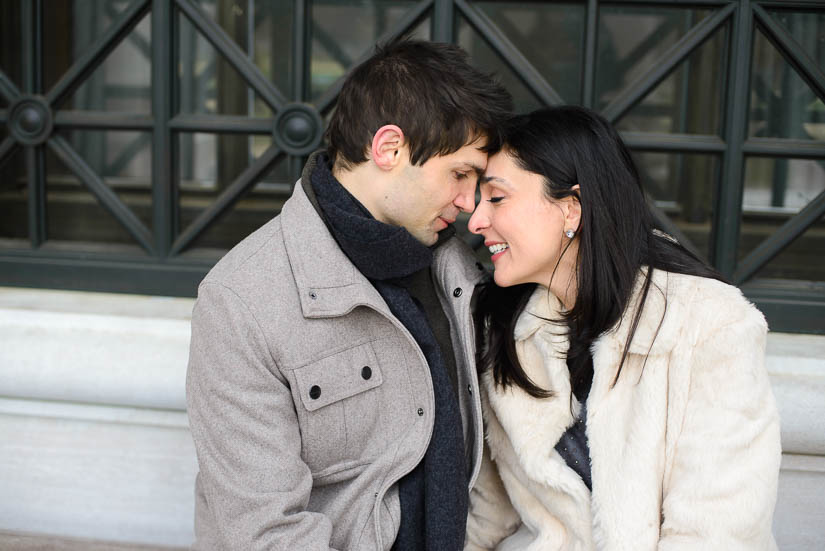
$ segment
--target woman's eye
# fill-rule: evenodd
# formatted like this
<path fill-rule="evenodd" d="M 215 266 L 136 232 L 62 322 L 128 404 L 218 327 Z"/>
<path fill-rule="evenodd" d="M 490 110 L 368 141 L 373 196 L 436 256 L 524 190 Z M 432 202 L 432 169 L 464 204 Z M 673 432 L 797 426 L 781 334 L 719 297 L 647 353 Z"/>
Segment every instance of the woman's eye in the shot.
<path fill-rule="evenodd" d="M 493 203 L 497 203 L 501 201 L 504 197 L 502 196 L 498 196 L 500 197 L 490 197 L 492 198 L 488 199 L 488 202 Z"/>

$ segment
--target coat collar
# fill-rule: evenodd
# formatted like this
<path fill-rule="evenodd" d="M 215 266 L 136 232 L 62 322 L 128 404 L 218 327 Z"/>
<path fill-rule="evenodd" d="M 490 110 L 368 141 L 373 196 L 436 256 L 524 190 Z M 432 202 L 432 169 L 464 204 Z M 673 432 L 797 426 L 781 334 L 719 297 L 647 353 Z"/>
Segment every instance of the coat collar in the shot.
<path fill-rule="evenodd" d="M 326 225 L 320 217 L 299 181 L 295 186 L 292 196 L 283 206 L 281 214 L 283 236 L 286 252 L 298 290 L 303 315 L 308 318 L 336 317 L 346 314 L 359 305 L 369 306 L 391 317 L 389 309 L 381 296 L 365 276 L 359 272 L 335 241 Z M 438 289 L 457 294 L 464 300 L 469 300 L 475 286 L 485 275 L 483 267 L 460 249 L 467 248 L 455 235 L 434 250 L 432 269 Z"/>
<path fill-rule="evenodd" d="M 643 311 L 628 351 L 630 354 L 655 355 L 665 353 L 672 349 L 678 334 L 679 326 L 674 320 L 680 319 L 678 315 L 673 315 L 672 310 L 681 307 L 677 302 L 665 300 L 667 295 L 673 295 L 673 283 L 669 273 L 655 269 Z M 516 341 L 524 340 L 543 328 L 548 326 L 547 319 L 560 319 L 563 311 L 561 303 L 546 287 L 538 286 L 528 301 L 515 326 L 514 337 Z M 617 324 L 598 338 L 594 346 L 608 347 L 622 353 L 631 329 L 635 312 L 642 295 L 642 291 L 647 275 L 647 269 L 643 268 L 637 276 L 628 306 Z"/>
<path fill-rule="evenodd" d="M 308 318 L 334 317 L 344 315 L 360 304 L 370 306 L 389 315 L 389 310 L 377 291 L 355 267 L 339 247 L 307 196 L 299 181 L 295 187 L 291 198 L 283 206 L 281 215 L 285 249 L 298 291 L 303 315 Z"/>

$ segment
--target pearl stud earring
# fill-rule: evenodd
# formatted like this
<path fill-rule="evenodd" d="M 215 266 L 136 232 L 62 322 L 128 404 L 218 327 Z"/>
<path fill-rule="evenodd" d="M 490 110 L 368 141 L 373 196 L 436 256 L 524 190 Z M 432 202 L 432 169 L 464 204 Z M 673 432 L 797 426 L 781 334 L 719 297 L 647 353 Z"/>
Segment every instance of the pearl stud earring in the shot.
<path fill-rule="evenodd" d="M 575 235 L 575 231 L 571 229 L 568 229 L 564 231 L 564 233 L 566 237 L 572 239 L 574 236 Z"/>

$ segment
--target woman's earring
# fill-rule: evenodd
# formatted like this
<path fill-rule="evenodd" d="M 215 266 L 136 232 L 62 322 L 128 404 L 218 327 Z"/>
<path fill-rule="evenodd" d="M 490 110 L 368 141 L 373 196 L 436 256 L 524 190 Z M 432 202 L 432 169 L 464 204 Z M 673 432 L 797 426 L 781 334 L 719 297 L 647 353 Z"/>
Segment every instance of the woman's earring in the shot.
<path fill-rule="evenodd" d="M 568 239 L 569 237 L 571 240 L 574 236 L 575 235 L 575 231 L 571 229 L 568 229 L 564 231 L 564 233 Z"/>

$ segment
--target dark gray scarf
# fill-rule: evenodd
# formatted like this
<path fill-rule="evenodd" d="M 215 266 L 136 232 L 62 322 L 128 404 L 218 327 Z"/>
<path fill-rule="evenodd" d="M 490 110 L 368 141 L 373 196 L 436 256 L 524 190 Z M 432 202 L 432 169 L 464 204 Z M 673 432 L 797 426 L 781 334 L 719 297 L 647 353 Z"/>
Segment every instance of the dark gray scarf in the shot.
<path fill-rule="evenodd" d="M 398 483 L 402 516 L 399 531 L 393 550 L 459 551 L 463 549 L 468 505 L 467 477 L 461 419 L 453 375 L 448 372 L 448 365 L 455 369 L 453 356 L 445 364 L 445 355 L 453 355 L 451 345 L 434 335 L 428 318 L 445 317 L 435 295 L 430 272 L 432 250 L 415 239 L 406 229 L 377 221 L 332 175 L 326 155 L 318 155 L 311 179 L 311 187 L 323 218 L 340 247 L 362 274 L 370 280 L 387 304 L 390 310 L 410 332 L 426 358 L 432 377 L 435 400 L 435 417 L 431 441 L 422 461 Z M 431 300 L 412 295 L 423 280 L 428 283 Z M 439 311 L 435 313 L 426 311 L 434 302 Z M 445 240 L 441 237 L 435 247 Z"/>

